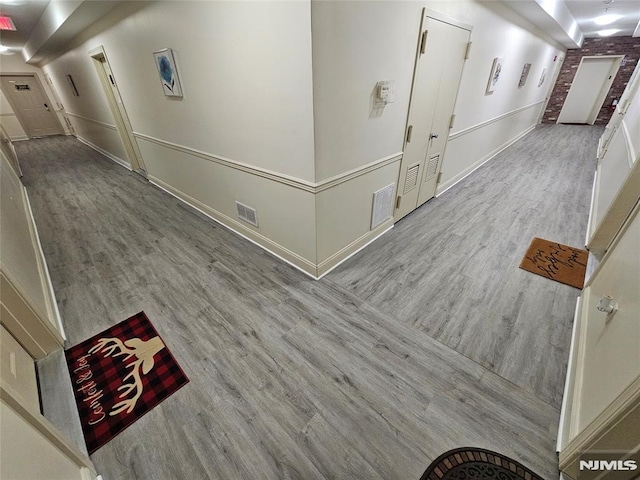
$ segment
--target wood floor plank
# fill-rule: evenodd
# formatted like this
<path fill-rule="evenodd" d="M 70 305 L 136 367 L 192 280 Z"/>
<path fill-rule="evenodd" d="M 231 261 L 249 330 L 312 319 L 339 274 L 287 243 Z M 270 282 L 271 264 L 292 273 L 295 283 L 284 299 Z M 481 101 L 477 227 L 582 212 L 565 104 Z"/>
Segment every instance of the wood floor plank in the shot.
<path fill-rule="evenodd" d="M 397 224 L 382 242 L 376 242 L 331 273 L 326 280 L 337 283 L 386 312 L 414 326 L 556 407 L 560 407 L 569 341 L 565 333 L 570 330 L 578 289 L 563 285 L 549 285 L 516 268 L 534 235 L 582 248 L 586 230 L 597 142 L 603 128 L 598 127 L 543 125 L 440 197 L 432 200 Z M 560 346 L 560 356 L 544 357 L 540 355 L 540 345 Z M 542 360 L 538 362 L 519 362 L 519 369 L 511 361 L 516 357 Z M 386 261 L 391 255 L 396 260 L 400 255 L 403 261 L 394 264 Z M 447 248 L 437 239 L 447 239 Z M 555 336 L 563 331 L 562 340 Z"/>
<path fill-rule="evenodd" d="M 277 478 L 303 479 L 418 478 L 431 461 L 447 449 L 470 445 L 493 449 L 517 459 L 548 479 L 558 475 L 554 447 L 576 290 L 524 272 L 516 267 L 532 236 L 541 233 L 564 243 L 578 242 L 586 222 L 585 202 L 590 156 L 599 129 L 560 126 L 540 128 L 441 197 L 431 201 L 398 224 L 396 228 L 322 280 L 312 280 L 75 140 L 61 136 L 16 144 L 70 345 L 77 343 L 144 309 L 191 381 L 91 456 L 105 480 L 200 478 L 214 479 Z M 44 381 L 43 410 L 79 442 L 77 419 L 74 432 L 68 375 L 62 362 L 49 359 L 38 366 Z"/>

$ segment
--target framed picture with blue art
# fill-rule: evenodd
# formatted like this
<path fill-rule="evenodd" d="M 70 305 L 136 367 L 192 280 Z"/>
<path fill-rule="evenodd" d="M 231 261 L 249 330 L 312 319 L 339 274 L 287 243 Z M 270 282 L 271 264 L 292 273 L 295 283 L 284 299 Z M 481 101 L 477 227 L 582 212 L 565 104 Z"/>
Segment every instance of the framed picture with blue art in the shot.
<path fill-rule="evenodd" d="M 183 97 L 181 86 L 176 67 L 173 52 L 171 48 L 166 48 L 153 53 L 156 66 L 158 70 L 164 94 L 167 96 L 176 97 Z"/>
<path fill-rule="evenodd" d="M 486 92 L 488 94 L 494 92 L 496 86 L 502 72 L 503 66 L 503 58 L 499 57 L 494 58 L 488 83 L 487 85 Z"/>

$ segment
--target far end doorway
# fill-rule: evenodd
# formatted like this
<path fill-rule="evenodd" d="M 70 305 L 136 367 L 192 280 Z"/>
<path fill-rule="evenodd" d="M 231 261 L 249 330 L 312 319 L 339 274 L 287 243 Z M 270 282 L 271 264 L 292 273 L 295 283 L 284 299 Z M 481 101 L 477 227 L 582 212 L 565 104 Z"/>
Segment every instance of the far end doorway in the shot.
<path fill-rule="evenodd" d="M 47 97 L 36 75 L 1 75 L 0 84 L 3 92 L 26 135 L 30 138 L 54 135 L 63 135 L 64 131 L 54 110 L 54 106 Z"/>
<path fill-rule="evenodd" d="M 581 61 L 558 119 L 557 123 L 586 124 L 593 125 L 617 74 L 623 56 L 585 56 Z"/>

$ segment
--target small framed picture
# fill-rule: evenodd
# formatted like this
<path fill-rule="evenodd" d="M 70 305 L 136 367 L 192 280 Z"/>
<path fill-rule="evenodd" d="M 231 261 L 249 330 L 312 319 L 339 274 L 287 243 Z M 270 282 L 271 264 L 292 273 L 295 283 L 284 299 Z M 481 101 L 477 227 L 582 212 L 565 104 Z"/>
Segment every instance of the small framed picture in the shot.
<path fill-rule="evenodd" d="M 487 86 L 486 93 L 491 93 L 494 91 L 500 77 L 502 71 L 504 59 L 499 57 L 494 58 L 488 83 Z"/>
<path fill-rule="evenodd" d="M 518 86 L 519 87 L 523 87 L 526 83 L 530 71 L 531 65 L 531 63 L 525 63 L 523 67 L 523 68 Z"/>
<path fill-rule="evenodd" d="M 539 87 L 543 85 L 545 81 L 546 77 L 546 68 L 543 68 L 539 81 L 538 86 Z"/>
<path fill-rule="evenodd" d="M 156 66 L 158 71 L 164 94 L 167 96 L 176 97 L 183 97 L 182 90 L 176 66 L 172 49 L 166 48 L 153 53 Z"/>
<path fill-rule="evenodd" d="M 71 75 L 67 73 L 66 77 L 71 89 L 73 95 L 75 96 L 79 96 L 79 94 L 75 84 Z"/>

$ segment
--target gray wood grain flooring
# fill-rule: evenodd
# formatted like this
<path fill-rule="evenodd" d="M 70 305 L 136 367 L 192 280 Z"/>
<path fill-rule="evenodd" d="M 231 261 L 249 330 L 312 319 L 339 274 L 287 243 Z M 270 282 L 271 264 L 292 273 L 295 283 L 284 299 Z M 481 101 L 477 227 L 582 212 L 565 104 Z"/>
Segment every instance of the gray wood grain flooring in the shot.
<path fill-rule="evenodd" d="M 319 282 L 313 281 L 70 137 L 55 137 L 16 144 L 70 346 L 144 309 L 192 381 L 91 456 L 104 479 L 417 479 L 435 457 L 453 447 L 474 446 L 497 450 L 516 459 L 547 478 L 557 478 L 556 434 L 574 301 L 578 291 L 517 270 L 517 262 L 534 234 L 579 246 L 584 235 L 596 139 L 601 130 L 587 127 L 540 127 L 442 197 L 435 199 L 398 224 L 391 232 Z M 39 362 L 45 416 L 81 443 L 67 372 L 60 355 Z"/>

